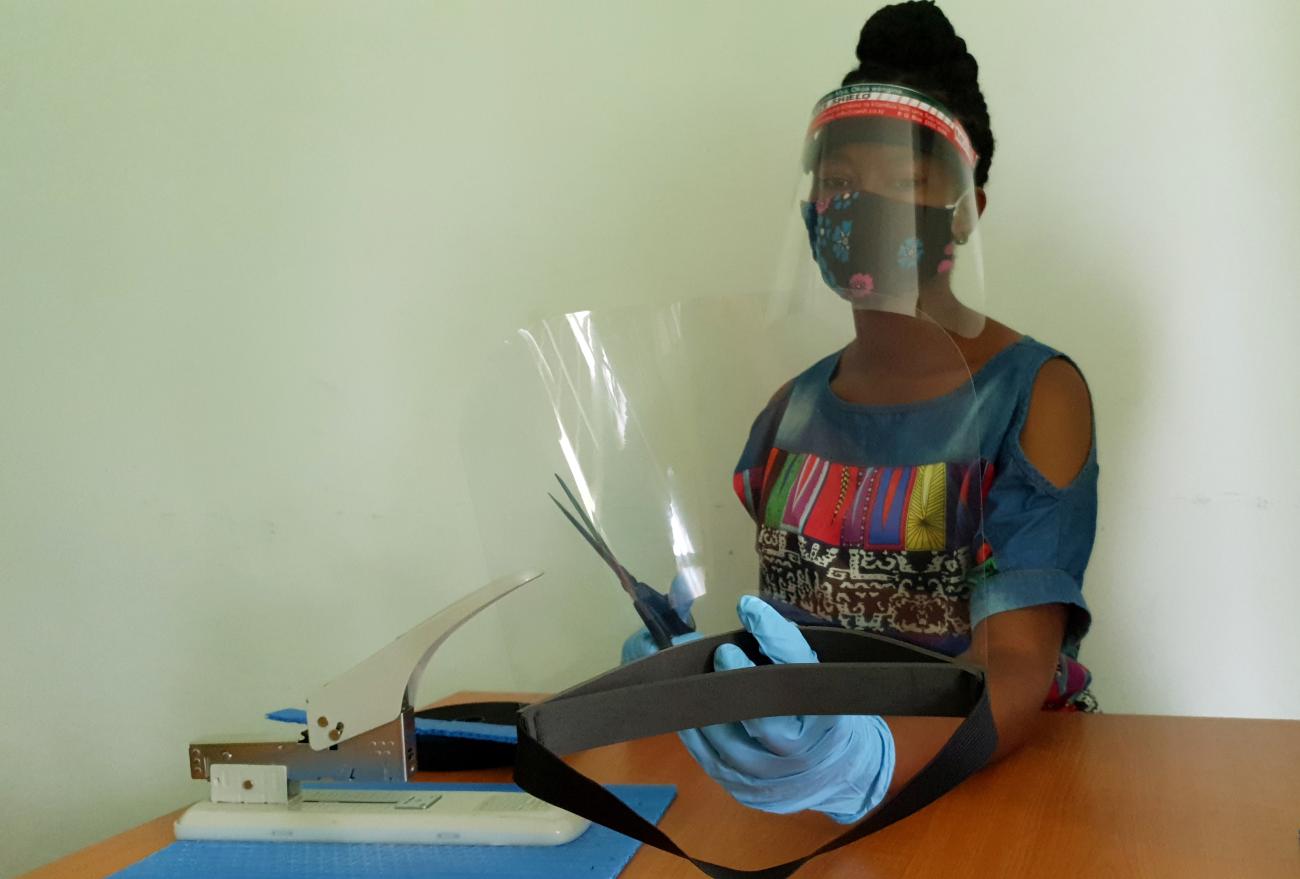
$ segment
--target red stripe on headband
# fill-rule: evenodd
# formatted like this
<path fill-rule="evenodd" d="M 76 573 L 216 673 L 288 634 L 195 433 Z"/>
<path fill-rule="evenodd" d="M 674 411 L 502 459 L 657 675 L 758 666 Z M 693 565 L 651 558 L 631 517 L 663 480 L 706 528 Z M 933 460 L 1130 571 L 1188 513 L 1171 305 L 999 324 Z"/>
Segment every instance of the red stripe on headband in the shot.
<path fill-rule="evenodd" d="M 808 134 L 809 138 L 827 124 L 841 119 L 865 117 L 890 118 L 921 125 L 934 131 L 942 136 L 956 148 L 969 167 L 974 167 L 978 158 L 966 132 L 960 126 L 949 122 L 925 105 L 916 105 L 893 100 L 864 96 L 860 98 L 842 99 L 827 106 L 816 115 L 809 126 Z"/>

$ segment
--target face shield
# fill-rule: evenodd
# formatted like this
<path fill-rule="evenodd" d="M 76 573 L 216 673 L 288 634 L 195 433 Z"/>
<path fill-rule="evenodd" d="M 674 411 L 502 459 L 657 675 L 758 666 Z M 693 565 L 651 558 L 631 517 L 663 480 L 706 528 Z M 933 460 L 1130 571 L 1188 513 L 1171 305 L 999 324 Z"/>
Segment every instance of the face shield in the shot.
<path fill-rule="evenodd" d="M 983 329 L 984 290 L 974 152 L 969 137 L 954 116 L 937 102 L 916 91 L 893 85 L 861 84 L 834 90 L 816 104 L 803 147 L 800 176 L 778 294 L 798 298 L 829 289 L 857 310 L 926 316 L 960 338 L 975 338 Z"/>
<path fill-rule="evenodd" d="M 983 562 L 982 504 L 987 473 L 981 455 L 977 392 L 965 351 L 984 325 L 969 142 L 949 116 L 903 89 L 860 86 L 836 91 L 818 104 L 803 152 L 803 177 L 794 211 L 803 258 L 787 260 L 775 295 L 705 298 L 558 315 L 521 328 L 471 378 L 463 419 L 463 462 L 486 563 L 493 575 L 527 567 L 547 574 L 491 608 L 512 677 L 504 690 L 559 694 L 521 713 L 518 782 L 544 799 L 692 861 L 710 876 L 746 875 L 691 856 L 560 760 L 558 755 L 629 739 L 771 716 L 930 714 L 965 717 L 957 735 L 905 795 L 886 803 L 822 851 L 872 832 L 918 809 L 978 768 L 996 743 L 980 668 L 955 657 L 974 654 L 967 606 Z M 765 655 L 752 633 L 737 629 L 737 599 L 752 593 L 802 628 L 815 661 L 786 663 Z M 731 643 L 753 659 L 752 668 L 719 671 L 713 654 Z M 795 858 L 760 875 L 788 876 L 807 858 Z"/>

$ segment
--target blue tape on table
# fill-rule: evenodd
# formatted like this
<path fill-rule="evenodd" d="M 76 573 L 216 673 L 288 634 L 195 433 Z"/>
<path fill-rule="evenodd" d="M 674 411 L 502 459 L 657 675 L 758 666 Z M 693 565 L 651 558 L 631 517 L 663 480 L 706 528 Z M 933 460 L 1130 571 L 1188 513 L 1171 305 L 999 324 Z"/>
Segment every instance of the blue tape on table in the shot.
<path fill-rule="evenodd" d="M 415 722 L 417 736 L 432 736 L 469 739 L 513 744 L 517 742 L 517 728 L 508 725 L 458 720 L 444 720 L 416 717 Z M 267 719 L 292 724 L 305 725 L 307 721 L 305 709 L 282 709 L 266 714 Z"/>
<path fill-rule="evenodd" d="M 579 837 L 566 845 L 530 847 L 258 842 L 177 841 L 136 864 L 112 875 L 120 879 L 349 879 L 524 879 L 557 879 L 580 876 L 589 879 L 615 879 L 640 847 L 638 842 L 594 823 Z M 675 787 L 656 785 L 610 785 L 609 789 L 646 819 L 658 823 L 675 796 Z M 467 790 L 518 791 L 510 784 L 412 784 L 384 786 L 425 790 Z"/>

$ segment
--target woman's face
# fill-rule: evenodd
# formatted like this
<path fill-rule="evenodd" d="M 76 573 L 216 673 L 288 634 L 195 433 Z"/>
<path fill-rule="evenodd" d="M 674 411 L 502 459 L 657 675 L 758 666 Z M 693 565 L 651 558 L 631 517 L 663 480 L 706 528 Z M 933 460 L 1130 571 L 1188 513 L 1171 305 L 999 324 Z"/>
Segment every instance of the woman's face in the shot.
<path fill-rule="evenodd" d="M 850 192 L 869 192 L 895 200 L 937 207 L 952 205 L 963 193 L 963 186 L 951 165 L 935 155 L 919 153 L 908 145 L 869 142 L 852 142 L 837 145 L 821 158 L 816 167 L 811 200 L 815 201 Z"/>

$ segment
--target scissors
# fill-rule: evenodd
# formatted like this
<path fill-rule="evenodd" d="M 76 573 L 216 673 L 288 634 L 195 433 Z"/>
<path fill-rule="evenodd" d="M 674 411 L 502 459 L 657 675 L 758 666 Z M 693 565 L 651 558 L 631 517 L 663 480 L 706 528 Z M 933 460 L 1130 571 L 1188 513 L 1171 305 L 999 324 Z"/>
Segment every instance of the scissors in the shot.
<path fill-rule="evenodd" d="M 685 618 L 673 607 L 668 597 L 634 577 L 619 561 L 567 484 L 558 474 L 554 474 L 574 512 L 570 512 L 553 494 L 547 493 L 557 507 L 613 572 L 631 599 L 636 610 L 657 648 L 665 649 L 671 646 L 673 637 L 695 632 L 694 623 Z"/>

